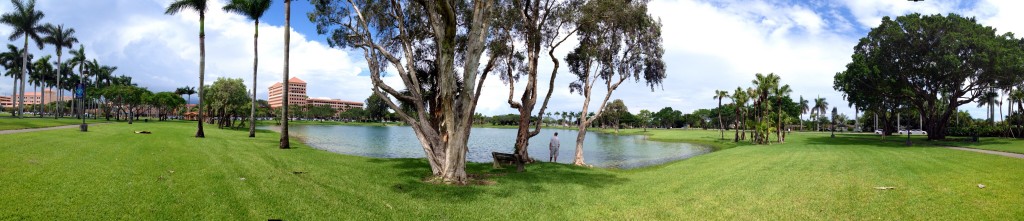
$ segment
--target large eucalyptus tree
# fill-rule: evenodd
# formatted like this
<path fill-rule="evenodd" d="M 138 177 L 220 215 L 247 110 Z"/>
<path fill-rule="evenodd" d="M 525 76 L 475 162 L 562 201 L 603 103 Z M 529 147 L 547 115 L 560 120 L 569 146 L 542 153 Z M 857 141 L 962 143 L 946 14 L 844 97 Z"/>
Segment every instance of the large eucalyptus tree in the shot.
<path fill-rule="evenodd" d="M 661 33 L 661 23 L 647 13 L 647 1 L 589 1 L 581 6 L 576 35 L 580 43 L 565 59 L 571 72 L 577 77 L 570 85 L 570 91 L 585 96 L 581 113 L 588 113 L 594 85 L 604 83 L 605 95 L 597 112 L 590 116 L 581 116 L 576 141 L 575 165 L 585 165 L 583 154 L 583 144 L 588 126 L 596 119 L 600 117 L 614 91 L 624 82 L 629 79 L 637 81 L 643 80 L 652 90 L 660 84 L 666 76 Z"/>
<path fill-rule="evenodd" d="M 410 125 L 422 145 L 434 177 L 433 181 L 462 184 L 468 181 L 465 169 L 468 140 L 476 106 L 488 68 L 481 71 L 481 58 L 490 39 L 491 25 L 495 21 L 491 14 L 495 9 L 495 0 L 380 1 L 370 0 L 312 0 L 315 11 L 309 14 L 309 18 L 317 25 L 318 33 L 329 34 L 328 43 L 334 47 L 362 49 L 373 85 L 372 91 L 382 97 L 389 96 L 411 105 L 406 110 L 390 99 L 384 100 L 397 116 Z M 385 83 L 382 79 L 385 69 L 400 77 L 407 94 Z"/>
<path fill-rule="evenodd" d="M 203 105 L 202 101 L 203 97 L 203 89 L 205 73 L 205 21 L 208 0 L 174 0 L 166 9 L 165 14 L 173 15 L 186 10 L 196 11 L 199 16 L 199 30 L 200 52 L 199 77 L 199 96 L 197 122 L 197 130 L 195 137 L 200 138 L 204 138 L 205 136 L 203 129 Z"/>

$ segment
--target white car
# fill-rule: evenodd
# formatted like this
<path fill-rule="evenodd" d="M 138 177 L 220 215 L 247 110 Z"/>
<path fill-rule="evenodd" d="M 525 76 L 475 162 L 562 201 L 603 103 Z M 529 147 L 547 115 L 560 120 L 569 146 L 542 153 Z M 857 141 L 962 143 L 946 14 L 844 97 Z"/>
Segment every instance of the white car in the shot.
<path fill-rule="evenodd" d="M 917 129 L 913 130 L 908 130 L 910 131 L 904 130 L 900 130 L 899 133 L 901 135 L 905 135 L 909 133 L 911 135 L 927 135 L 927 132 L 922 130 L 918 130 Z"/>
<path fill-rule="evenodd" d="M 883 134 L 883 131 L 879 129 L 880 130 L 876 130 L 875 129 L 874 134 L 879 135 Z"/>

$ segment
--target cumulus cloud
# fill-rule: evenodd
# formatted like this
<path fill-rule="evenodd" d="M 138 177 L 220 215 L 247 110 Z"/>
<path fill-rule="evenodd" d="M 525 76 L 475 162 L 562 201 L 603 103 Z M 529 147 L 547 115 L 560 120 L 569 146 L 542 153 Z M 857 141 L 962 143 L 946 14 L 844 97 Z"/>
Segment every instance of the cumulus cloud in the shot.
<path fill-rule="evenodd" d="M 47 14 L 45 22 L 62 23 L 77 30 L 77 37 L 85 47 L 87 56 L 97 59 L 101 64 L 117 66 L 116 75 L 132 76 L 135 82 L 154 91 L 168 91 L 178 87 L 198 85 L 199 58 L 198 13 L 186 11 L 173 15 L 164 15 L 164 8 L 171 1 L 163 0 L 140 1 L 136 0 L 111 0 L 104 3 L 89 1 L 40 1 L 36 7 Z M 357 76 L 365 67 L 364 63 L 351 60 L 350 52 L 332 48 L 312 38 L 320 38 L 291 30 L 290 76 L 301 78 L 311 83 L 309 95 L 316 97 L 329 97 L 360 101 L 369 95 L 370 86 L 366 78 Z M 219 9 L 225 4 L 221 1 L 210 1 L 205 23 L 206 41 L 206 84 L 210 84 L 219 77 L 242 78 L 251 88 L 253 67 L 253 22 L 240 15 L 226 13 Z M 256 89 L 259 98 L 266 99 L 267 87 L 283 79 L 283 27 L 271 25 L 260 23 L 258 76 Z M 52 46 L 40 51 L 33 49 L 33 53 L 54 54 Z M 303 12 L 293 11 L 295 19 L 303 19 Z M 8 32 L 10 28 L 2 27 L 0 33 Z"/>

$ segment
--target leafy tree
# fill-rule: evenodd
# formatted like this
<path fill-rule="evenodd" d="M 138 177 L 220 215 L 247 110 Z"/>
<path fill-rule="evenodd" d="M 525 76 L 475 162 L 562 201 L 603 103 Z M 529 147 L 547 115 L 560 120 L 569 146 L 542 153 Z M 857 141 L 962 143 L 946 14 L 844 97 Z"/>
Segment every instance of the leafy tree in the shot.
<path fill-rule="evenodd" d="M 382 122 L 384 118 L 388 112 L 388 105 L 384 99 L 391 99 L 386 96 L 382 97 L 376 93 L 372 93 L 365 101 L 366 107 L 366 113 L 365 117 L 367 117 L 374 120 L 378 120 Z"/>
<path fill-rule="evenodd" d="M 360 107 L 355 107 L 357 108 L 352 108 L 345 111 L 339 114 L 339 118 L 344 119 L 350 120 L 359 121 L 363 120 L 369 114 L 364 109 Z"/>
<path fill-rule="evenodd" d="M 259 20 L 262 16 L 269 8 L 271 4 L 271 0 L 231 0 L 230 3 L 223 7 L 222 9 L 228 12 L 233 12 L 245 16 L 249 19 L 254 21 L 254 39 L 253 43 L 254 47 L 253 80 L 252 100 L 256 100 L 257 75 L 258 53 L 258 32 Z M 256 103 L 251 103 L 249 137 L 255 137 L 255 125 Z"/>
<path fill-rule="evenodd" d="M 979 100 L 991 88 L 1001 88 L 1009 82 L 1020 82 L 1024 66 L 1020 65 L 1022 54 L 1021 40 L 1014 38 L 1012 34 L 997 35 L 994 28 L 978 24 L 976 19 L 963 17 L 957 14 L 924 16 L 915 13 L 898 17 L 894 20 L 884 16 L 880 25 L 869 32 L 854 49 L 853 61 L 844 73 L 837 74 L 834 87 L 848 95 L 848 100 L 860 107 L 879 109 L 883 107 L 890 111 L 895 110 L 894 106 L 906 104 L 921 112 L 929 139 L 945 139 L 949 120 L 959 106 Z M 885 90 L 896 99 L 905 98 L 907 101 L 891 101 L 854 95 L 861 92 L 854 91 L 857 79 L 868 79 L 882 83 L 875 86 L 881 90 Z M 877 97 L 886 94 L 873 94 Z"/>
<path fill-rule="evenodd" d="M 463 184 L 469 181 L 465 171 L 467 144 L 475 110 L 483 82 L 490 69 L 480 70 L 482 56 L 490 40 L 491 24 L 497 17 L 492 15 L 496 7 L 494 0 L 466 1 L 444 0 L 425 2 L 387 1 L 371 1 L 363 0 L 341 1 L 316 0 L 311 2 L 316 11 L 309 13 L 310 20 L 315 23 L 320 34 L 330 33 L 328 44 L 335 47 L 362 49 L 368 65 L 374 93 L 392 96 L 400 101 L 411 104 L 413 111 L 406 111 L 390 100 L 385 100 L 390 108 L 404 121 L 409 124 L 420 141 L 434 177 L 430 180 L 448 183 Z M 408 95 L 381 81 L 381 74 L 390 67 L 401 78 Z"/>
<path fill-rule="evenodd" d="M 639 112 L 636 116 L 640 124 L 644 129 L 645 133 L 646 132 L 652 121 L 654 113 L 648 110 L 644 109 L 639 111 Z"/>
<path fill-rule="evenodd" d="M 580 6 L 584 1 L 578 0 L 560 1 L 556 0 L 516 1 L 496 1 L 491 39 L 487 45 L 489 61 L 486 68 L 497 70 L 499 76 L 509 87 L 508 105 L 519 112 L 519 123 L 514 151 L 526 162 L 533 162 L 527 150 L 529 139 L 539 134 L 541 127 L 540 122 L 530 121 L 538 101 L 538 71 L 542 50 L 546 50 L 554 66 L 548 80 L 548 90 L 535 118 L 541 118 L 547 113 L 546 109 L 554 88 L 555 78 L 560 64 L 553 52 L 576 32 L 575 21 L 578 16 Z M 521 79 L 525 80 L 519 100 L 515 100 L 516 84 Z"/>
<path fill-rule="evenodd" d="M 627 107 L 621 99 L 616 99 L 606 104 L 604 112 L 614 123 L 615 132 L 618 133 L 620 126 L 620 122 L 623 117 L 627 114 L 629 114 Z"/>
<path fill-rule="evenodd" d="M 570 71 L 577 77 L 570 85 L 570 91 L 584 96 L 584 103 L 581 112 L 588 112 L 594 85 L 603 80 L 606 93 L 597 113 L 580 121 L 576 142 L 575 165 L 585 165 L 583 157 L 583 145 L 587 127 L 602 114 L 604 107 L 615 90 L 628 79 L 643 80 L 652 90 L 661 83 L 666 76 L 661 35 L 661 23 L 647 14 L 647 1 L 588 1 L 581 9 L 580 21 L 577 25 L 579 45 L 565 57 Z"/>
<path fill-rule="evenodd" d="M 185 105 L 185 100 L 177 94 L 172 92 L 158 92 L 153 95 L 147 104 L 158 109 L 158 120 L 162 121 L 166 120 L 168 116 L 175 110 Z"/>
<path fill-rule="evenodd" d="M 247 94 L 247 90 L 241 78 L 218 78 L 208 89 L 206 98 L 200 98 L 206 100 L 208 107 L 213 111 L 209 112 L 219 120 L 218 125 L 219 128 L 235 126 L 233 119 L 246 113 L 245 106 L 250 103 L 250 99 Z"/>
<path fill-rule="evenodd" d="M 199 88 L 198 92 L 199 96 L 197 121 L 198 123 L 195 137 L 200 138 L 204 138 L 203 125 L 204 116 L 202 99 L 205 95 L 203 89 L 205 84 L 204 80 L 205 74 L 205 29 L 205 16 L 207 9 L 207 0 L 175 0 L 166 9 L 165 14 L 172 15 L 176 14 L 182 11 L 189 10 L 196 11 L 199 15 L 199 31 L 200 53 L 199 78 Z M 286 26 L 286 34 L 289 27 Z M 287 129 L 282 132 L 286 134 Z M 287 85 L 284 89 L 287 91 Z M 287 99 L 287 92 L 286 94 L 285 99 Z M 287 70 L 287 62 L 285 66 Z M 287 71 L 286 74 L 287 79 Z"/>

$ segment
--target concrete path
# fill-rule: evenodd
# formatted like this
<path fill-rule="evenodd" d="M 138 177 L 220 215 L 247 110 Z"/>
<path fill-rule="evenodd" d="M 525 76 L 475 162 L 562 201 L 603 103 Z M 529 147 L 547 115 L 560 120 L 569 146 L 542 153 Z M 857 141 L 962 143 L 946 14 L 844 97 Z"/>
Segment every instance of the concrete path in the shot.
<path fill-rule="evenodd" d="M 1024 154 L 1014 153 L 1005 152 L 988 150 L 978 149 L 959 147 L 946 147 L 944 148 L 959 150 L 976 152 L 1003 156 L 1009 157 L 1016 158 L 1024 159 Z"/>
<path fill-rule="evenodd" d="M 7 134 L 23 133 L 28 132 L 44 131 L 49 130 L 63 129 L 72 128 L 77 128 L 81 125 L 76 124 L 74 125 L 69 125 L 52 127 L 36 128 L 26 129 L 4 130 L 0 130 L 0 135 Z M 90 126 L 92 125 L 94 124 L 90 124 Z"/>

